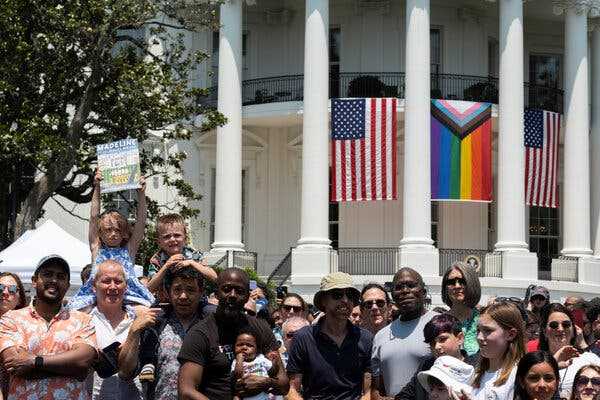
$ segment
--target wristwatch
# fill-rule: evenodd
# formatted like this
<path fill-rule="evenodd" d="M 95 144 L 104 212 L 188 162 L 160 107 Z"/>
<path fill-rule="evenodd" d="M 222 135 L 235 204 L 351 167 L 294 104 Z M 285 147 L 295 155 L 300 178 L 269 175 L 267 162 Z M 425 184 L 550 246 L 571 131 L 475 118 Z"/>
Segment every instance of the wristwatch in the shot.
<path fill-rule="evenodd" d="M 34 365 L 35 369 L 41 369 L 43 368 L 44 360 L 42 356 L 36 356 L 34 360 Z"/>

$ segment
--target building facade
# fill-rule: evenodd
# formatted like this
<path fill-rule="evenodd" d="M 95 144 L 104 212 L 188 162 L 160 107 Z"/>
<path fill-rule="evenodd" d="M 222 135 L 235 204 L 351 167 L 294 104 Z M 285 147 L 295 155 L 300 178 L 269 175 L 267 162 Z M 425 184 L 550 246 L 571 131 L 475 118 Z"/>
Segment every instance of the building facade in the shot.
<path fill-rule="evenodd" d="M 528 285 L 539 281 L 550 289 L 556 299 L 574 292 L 590 296 L 600 290 L 600 238 L 597 234 L 600 200 L 600 26 L 595 17 L 600 10 L 599 0 L 254 0 L 228 0 L 220 8 L 221 31 L 188 34 L 187 39 L 191 49 L 203 49 L 214 56 L 194 80 L 201 87 L 211 87 L 211 94 L 200 101 L 221 111 L 229 121 L 215 131 L 195 134 L 191 143 L 173 143 L 188 153 L 184 177 L 204 196 L 197 205 L 203 211 L 199 220 L 190 222 L 194 246 L 209 250 L 214 262 L 230 251 L 256 253 L 258 272 L 278 282 L 285 281 L 306 296 L 314 293 L 322 276 L 335 269 L 353 273 L 357 284 L 373 281 L 388 281 L 400 265 L 420 270 L 438 303 L 440 275 L 453 261 L 469 259 L 479 265 L 485 294 L 522 295 Z M 329 121 L 331 97 L 398 97 L 398 200 L 354 203 L 330 203 Z M 430 197 L 430 100 L 434 98 L 493 102 L 493 202 L 431 202 Z M 524 192 L 523 109 L 538 108 L 563 113 L 559 157 L 560 206 L 555 209 L 525 206 Z"/>

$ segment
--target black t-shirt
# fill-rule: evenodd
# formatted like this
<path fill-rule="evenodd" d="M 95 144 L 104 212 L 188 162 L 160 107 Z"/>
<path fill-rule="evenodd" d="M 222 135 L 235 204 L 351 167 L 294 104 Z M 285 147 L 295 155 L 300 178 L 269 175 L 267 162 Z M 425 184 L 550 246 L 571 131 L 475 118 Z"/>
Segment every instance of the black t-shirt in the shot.
<path fill-rule="evenodd" d="M 178 359 L 181 364 L 189 361 L 203 366 L 202 382 L 197 389 L 203 394 L 212 400 L 231 400 L 233 396 L 231 388 L 231 364 L 235 358 L 234 349 L 235 340 L 241 328 L 248 325 L 257 333 L 257 346 L 260 353 L 265 354 L 277 348 L 276 340 L 271 330 L 266 322 L 251 316 L 244 315 L 244 321 L 236 328 L 228 327 L 219 327 L 213 313 L 191 328 L 184 340 Z"/>

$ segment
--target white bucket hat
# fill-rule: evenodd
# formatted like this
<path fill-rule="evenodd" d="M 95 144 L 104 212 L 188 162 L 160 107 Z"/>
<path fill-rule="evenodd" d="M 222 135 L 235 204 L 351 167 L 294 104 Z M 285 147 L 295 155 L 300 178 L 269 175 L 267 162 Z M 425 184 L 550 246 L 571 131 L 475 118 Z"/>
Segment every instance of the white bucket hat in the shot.
<path fill-rule="evenodd" d="M 453 391 L 458 392 L 462 390 L 469 394 L 471 393 L 471 388 L 470 383 L 474 370 L 472 366 L 467 364 L 452 356 L 442 356 L 437 358 L 430 370 L 419 372 L 417 377 L 422 386 L 429 392 L 432 392 L 427 377 L 432 376 L 436 378 Z"/>

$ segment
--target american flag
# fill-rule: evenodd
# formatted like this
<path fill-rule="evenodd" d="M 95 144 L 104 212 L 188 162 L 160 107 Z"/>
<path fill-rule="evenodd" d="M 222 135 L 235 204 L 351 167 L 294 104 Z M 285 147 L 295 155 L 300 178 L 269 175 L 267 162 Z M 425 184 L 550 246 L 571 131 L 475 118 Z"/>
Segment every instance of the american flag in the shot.
<path fill-rule="evenodd" d="M 554 208 L 558 207 L 558 187 L 557 183 L 558 161 L 558 153 L 560 132 L 561 114 L 540 110 L 526 110 L 524 115 L 525 129 L 525 190 L 526 204 L 532 206 L 550 207 Z"/>
<path fill-rule="evenodd" d="M 395 98 L 370 98 L 366 99 L 332 99 L 331 165 L 332 169 L 331 201 L 355 201 L 388 200 L 397 199 L 397 158 L 396 153 L 397 119 L 396 106 L 397 102 Z"/>

